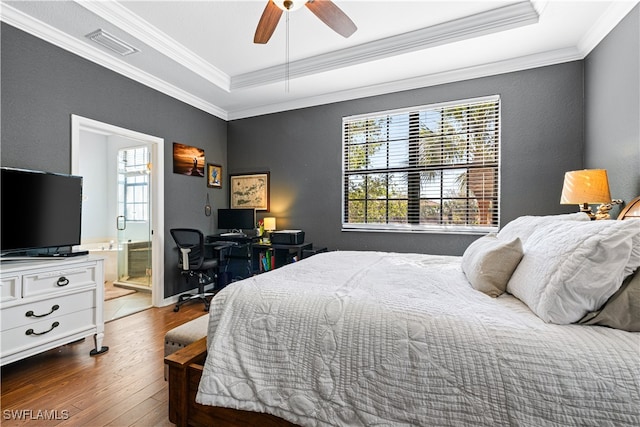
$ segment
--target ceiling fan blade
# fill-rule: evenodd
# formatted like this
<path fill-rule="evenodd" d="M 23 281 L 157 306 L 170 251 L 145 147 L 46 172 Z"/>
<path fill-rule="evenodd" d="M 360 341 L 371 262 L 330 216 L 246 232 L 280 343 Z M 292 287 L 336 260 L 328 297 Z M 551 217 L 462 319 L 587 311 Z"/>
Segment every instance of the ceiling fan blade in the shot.
<path fill-rule="evenodd" d="M 353 22 L 343 11 L 330 0 L 312 0 L 306 3 L 307 8 L 329 27 L 339 34 L 345 37 L 351 36 L 357 29 L 356 25 Z"/>
<path fill-rule="evenodd" d="M 283 12 L 280 8 L 275 5 L 272 0 L 268 0 L 267 4 L 259 21 L 254 37 L 254 43 L 261 44 L 266 44 L 271 37 L 278 23 Z"/>

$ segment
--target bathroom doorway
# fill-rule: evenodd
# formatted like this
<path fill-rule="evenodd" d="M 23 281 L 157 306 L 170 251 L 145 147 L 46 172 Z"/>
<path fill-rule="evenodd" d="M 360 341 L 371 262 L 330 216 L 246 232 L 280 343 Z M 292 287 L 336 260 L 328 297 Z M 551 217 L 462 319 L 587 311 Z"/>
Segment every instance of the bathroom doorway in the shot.
<path fill-rule="evenodd" d="M 115 285 L 120 305 L 105 300 L 105 322 L 151 306 L 161 306 L 163 302 L 163 292 L 160 280 L 164 275 L 164 261 L 161 244 L 164 230 L 163 187 L 164 168 L 163 139 L 78 116 L 72 114 L 72 173 L 83 176 L 83 220 L 82 243 L 88 250 L 105 259 L 105 280 L 111 288 Z M 105 294 L 113 295 L 105 283 Z"/>

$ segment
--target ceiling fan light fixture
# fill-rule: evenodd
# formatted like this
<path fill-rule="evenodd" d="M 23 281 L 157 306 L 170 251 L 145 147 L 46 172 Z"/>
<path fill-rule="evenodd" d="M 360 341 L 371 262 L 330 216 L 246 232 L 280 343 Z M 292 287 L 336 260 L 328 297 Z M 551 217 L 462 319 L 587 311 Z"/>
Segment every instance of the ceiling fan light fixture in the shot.
<path fill-rule="evenodd" d="M 294 11 L 300 8 L 306 4 L 308 0 L 272 0 L 273 2 L 276 6 L 284 11 Z"/>

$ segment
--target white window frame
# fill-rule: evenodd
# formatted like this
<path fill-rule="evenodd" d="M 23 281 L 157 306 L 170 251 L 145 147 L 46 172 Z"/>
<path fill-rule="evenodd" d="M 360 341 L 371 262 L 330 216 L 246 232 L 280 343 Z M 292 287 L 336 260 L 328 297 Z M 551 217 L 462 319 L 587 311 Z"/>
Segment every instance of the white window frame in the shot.
<path fill-rule="evenodd" d="M 149 161 L 150 152 L 147 146 L 142 145 L 133 147 L 121 148 L 118 155 L 118 191 L 121 195 L 118 198 L 118 215 L 124 216 L 127 222 L 149 222 L 149 194 L 150 190 Z M 129 152 L 142 150 L 146 158 L 142 163 L 132 165 L 131 169 L 120 169 L 120 152 Z M 129 199 L 129 189 L 133 189 L 139 188 L 146 193 L 146 197 L 139 199 L 134 196 L 134 200 Z M 139 208 L 142 212 L 136 212 Z M 131 182 L 133 181 L 142 181 L 140 182 Z"/>
<path fill-rule="evenodd" d="M 413 107 L 343 117 L 342 124 L 342 196 L 341 215 L 342 231 L 397 232 L 459 233 L 464 234 L 483 234 L 498 231 L 500 220 L 500 183 L 501 147 L 502 143 L 501 132 L 501 101 L 499 95 L 452 101 Z M 388 116 L 397 116 L 461 106 L 471 106 L 495 101 L 497 110 L 494 134 L 495 145 L 494 149 L 497 153 L 488 168 L 495 168 L 492 172 L 494 179 L 493 184 L 493 195 L 491 199 L 490 224 L 452 224 L 443 222 L 442 203 L 450 198 L 444 196 L 442 187 L 438 198 L 440 202 L 440 223 L 419 223 L 420 220 L 413 217 L 413 222 L 400 223 L 378 222 L 349 222 L 348 204 L 349 180 L 349 175 L 365 175 L 377 172 L 390 174 L 399 169 L 391 167 L 360 173 L 356 169 L 348 170 L 349 131 L 348 124 L 363 120 L 373 120 Z M 407 205 L 417 203 L 420 208 L 421 193 L 416 195 L 414 190 L 413 196 L 407 195 Z M 474 162 L 472 168 L 468 168 L 473 163 L 455 163 L 455 169 L 478 168 L 478 162 Z M 429 170 L 443 171 L 448 168 L 444 164 L 435 168 L 426 168 L 422 171 Z M 466 200 L 480 200 L 471 196 L 468 189 Z M 387 198 L 380 199 L 388 203 L 390 199 L 387 194 Z M 366 189 L 366 200 L 371 200 L 368 194 Z M 390 139 L 384 141 L 391 144 L 394 142 Z M 469 157 L 469 150 L 464 154 Z M 385 221 L 390 221 L 388 215 Z"/>

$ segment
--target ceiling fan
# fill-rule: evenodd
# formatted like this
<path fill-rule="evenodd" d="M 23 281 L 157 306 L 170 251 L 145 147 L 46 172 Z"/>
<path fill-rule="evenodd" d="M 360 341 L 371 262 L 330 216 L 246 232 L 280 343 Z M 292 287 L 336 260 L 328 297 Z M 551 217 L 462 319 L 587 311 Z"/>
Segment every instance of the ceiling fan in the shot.
<path fill-rule="evenodd" d="M 283 11 L 292 11 L 305 6 L 324 23 L 336 32 L 344 37 L 349 37 L 356 31 L 357 27 L 343 11 L 330 0 L 268 0 L 267 4 L 258 24 L 254 37 L 254 43 L 261 44 L 266 44 L 271 37 L 279 21 Z"/>

